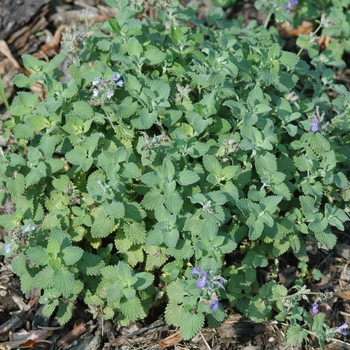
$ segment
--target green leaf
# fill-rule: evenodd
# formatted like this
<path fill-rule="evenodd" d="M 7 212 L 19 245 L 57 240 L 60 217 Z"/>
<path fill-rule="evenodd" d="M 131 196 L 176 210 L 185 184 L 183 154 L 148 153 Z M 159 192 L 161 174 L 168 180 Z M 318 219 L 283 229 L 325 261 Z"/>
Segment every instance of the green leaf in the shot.
<path fill-rule="evenodd" d="M 164 197 L 159 190 L 155 189 L 154 189 L 149 192 L 147 192 L 143 199 L 141 203 L 146 210 L 152 210 L 159 204 L 164 203 Z"/>
<path fill-rule="evenodd" d="M 280 300 L 284 297 L 287 296 L 288 292 L 287 288 L 281 285 L 276 285 L 272 287 L 272 294 L 274 299 L 276 300 Z"/>
<path fill-rule="evenodd" d="M 83 254 L 82 259 L 79 261 L 78 266 L 79 270 L 85 275 L 91 276 L 95 276 L 101 274 L 101 270 L 104 266 L 104 263 L 101 257 L 92 253 L 84 251 Z"/>
<path fill-rule="evenodd" d="M 143 108 L 140 112 L 139 117 L 132 120 L 133 125 L 138 129 L 142 130 L 145 129 L 149 129 L 157 120 L 157 118 L 158 116 L 156 111 L 149 112 L 147 108 Z"/>
<path fill-rule="evenodd" d="M 138 166 L 134 163 L 124 163 L 124 168 L 122 171 L 121 176 L 124 177 L 133 179 L 140 178 L 141 176 L 141 172 Z"/>
<path fill-rule="evenodd" d="M 17 124 L 13 129 L 14 136 L 17 138 L 22 139 L 28 140 L 33 138 L 34 134 L 35 131 L 33 127 L 27 124 Z"/>
<path fill-rule="evenodd" d="M 133 221 L 124 221 L 123 225 L 123 229 L 125 233 L 126 238 L 133 244 L 144 244 L 146 237 L 146 233 L 145 222 L 143 221 L 139 222 Z"/>
<path fill-rule="evenodd" d="M 204 326 L 205 318 L 203 314 L 202 313 L 188 312 L 186 312 L 183 308 L 179 316 L 180 330 L 182 336 L 184 340 L 188 340 L 195 336 L 203 327 Z"/>
<path fill-rule="evenodd" d="M 176 326 L 177 327 L 181 326 L 180 325 L 180 321 L 179 320 L 182 309 L 178 304 L 173 302 L 170 299 L 170 301 L 167 305 L 165 311 L 165 319 L 167 323 L 167 324 Z"/>
<path fill-rule="evenodd" d="M 165 57 L 166 59 L 166 54 L 161 51 L 156 47 L 149 45 L 144 53 L 145 63 L 151 65 L 155 65 L 159 64 L 164 61 Z"/>
<path fill-rule="evenodd" d="M 20 173 L 18 173 L 15 178 L 8 177 L 7 180 L 7 187 L 11 195 L 11 196 L 15 197 L 19 196 L 23 194 L 25 189 L 25 180 L 24 176 Z"/>
<path fill-rule="evenodd" d="M 36 274 L 33 279 L 33 284 L 38 287 L 42 289 L 46 289 L 53 288 L 55 284 L 54 270 L 49 266 L 46 266 L 46 267 Z"/>
<path fill-rule="evenodd" d="M 176 192 L 170 193 L 164 198 L 164 203 L 167 209 L 173 214 L 178 214 L 182 208 L 184 200 L 183 201 L 182 197 L 178 191 L 174 191 Z"/>
<path fill-rule="evenodd" d="M 185 292 L 183 284 L 182 285 L 181 281 L 173 281 L 168 285 L 166 289 L 168 297 L 170 301 L 170 302 L 175 303 L 181 304 L 185 295 Z"/>
<path fill-rule="evenodd" d="M 278 205 L 281 201 L 283 197 L 281 196 L 267 196 L 260 201 L 261 207 L 262 205 L 263 210 L 266 210 L 268 213 L 273 214 L 277 209 Z"/>
<path fill-rule="evenodd" d="M 324 326 L 325 314 L 323 313 L 319 313 L 317 314 L 316 314 L 313 321 L 314 321 L 312 327 L 312 331 L 315 332 L 322 330 Z"/>
<path fill-rule="evenodd" d="M 107 237 L 111 232 L 112 234 L 115 225 L 115 221 L 113 217 L 109 216 L 108 217 L 102 207 L 98 207 L 95 211 L 94 215 L 96 215 L 93 224 L 91 228 L 91 234 L 93 238 L 102 238 Z"/>
<path fill-rule="evenodd" d="M 28 272 L 26 268 L 26 260 L 27 258 L 25 254 L 21 254 L 14 257 L 11 262 L 11 266 L 13 270 L 14 273 L 20 277 Z"/>
<path fill-rule="evenodd" d="M 44 64 L 42 72 L 49 74 L 52 74 L 56 68 L 58 68 L 60 64 L 64 61 L 67 56 L 67 55 L 63 53 L 60 53 L 51 58 L 49 62 Z"/>
<path fill-rule="evenodd" d="M 61 270 L 55 272 L 53 278 L 53 284 L 54 288 L 58 290 L 62 295 L 62 296 L 67 298 L 70 297 L 73 292 L 75 284 L 75 281 L 74 274 L 68 270 Z"/>
<path fill-rule="evenodd" d="M 325 245 L 329 250 L 333 249 L 336 244 L 337 240 L 337 238 L 333 233 L 327 232 L 315 232 L 315 236 L 316 238 L 320 243 Z"/>
<path fill-rule="evenodd" d="M 72 246 L 71 247 L 67 247 L 62 250 L 62 254 L 63 254 L 62 258 L 63 262 L 66 266 L 74 265 L 75 264 L 80 260 L 82 256 L 84 251 L 80 247 Z"/>
<path fill-rule="evenodd" d="M 300 196 L 299 199 L 302 209 L 303 215 L 304 215 L 306 219 L 308 219 L 312 220 L 314 215 L 317 211 L 317 209 L 315 206 L 315 199 L 309 196 Z"/>
<path fill-rule="evenodd" d="M 75 114 L 84 120 L 93 118 L 94 113 L 92 108 L 87 102 L 83 101 L 78 101 L 73 103 L 73 107 Z"/>
<path fill-rule="evenodd" d="M 289 68 L 293 68 L 296 66 L 300 59 L 300 57 L 294 53 L 290 52 L 283 51 L 283 52 L 279 60 L 281 63 L 289 67 Z"/>
<path fill-rule="evenodd" d="M 314 269 L 313 268 L 312 273 L 314 280 L 319 281 L 321 280 L 323 276 L 322 272 L 318 269 Z"/>
<path fill-rule="evenodd" d="M 50 303 L 46 304 L 42 310 L 43 315 L 47 317 L 51 317 L 51 316 L 54 312 L 59 303 L 59 300 L 55 299 L 56 300 L 52 300 Z"/>
<path fill-rule="evenodd" d="M 334 182 L 338 188 L 345 189 L 348 185 L 348 180 L 346 176 L 341 172 L 339 172 L 334 175 Z"/>
<path fill-rule="evenodd" d="M 308 332 L 300 327 L 299 325 L 294 325 L 287 328 L 286 337 L 286 341 L 287 345 L 292 346 L 297 346 L 301 345 L 308 335 Z"/>
<path fill-rule="evenodd" d="M 220 163 L 217 158 L 211 155 L 205 154 L 203 157 L 203 164 L 206 170 L 211 174 L 218 174 L 222 171 L 222 167 Z"/>
<path fill-rule="evenodd" d="M 134 285 L 134 288 L 137 290 L 143 290 L 150 286 L 153 282 L 154 281 L 154 277 L 151 273 L 145 272 L 140 272 L 135 275 L 136 278 L 137 276 L 137 281 Z"/>
<path fill-rule="evenodd" d="M 183 41 L 184 35 L 184 31 L 179 27 L 175 25 L 172 25 L 170 29 L 170 37 L 174 43 L 175 45 L 179 45 L 181 41 L 181 38 Z"/>
<path fill-rule="evenodd" d="M 63 325 L 67 323 L 72 317 L 73 303 L 71 302 L 64 302 L 66 303 L 60 302 L 57 309 L 56 318 L 60 325 Z"/>
<path fill-rule="evenodd" d="M 143 174 L 141 177 L 141 181 L 145 184 L 152 187 L 157 186 L 160 182 L 160 177 L 157 172 L 150 172 Z"/>
<path fill-rule="evenodd" d="M 277 161 L 276 156 L 268 152 L 265 152 L 261 154 L 258 154 L 254 157 L 256 169 L 259 174 L 262 175 L 266 173 L 276 173 L 277 171 Z"/>
<path fill-rule="evenodd" d="M 180 236 L 178 230 L 174 228 L 164 234 L 164 242 L 168 248 L 175 248 L 179 239 Z"/>
<path fill-rule="evenodd" d="M 258 239 L 261 235 L 263 231 L 264 227 L 264 223 L 263 222 L 260 218 L 256 218 L 252 215 L 247 219 L 246 224 L 249 228 L 249 239 L 254 240 Z"/>
<path fill-rule="evenodd" d="M 13 77 L 13 81 L 16 86 L 20 88 L 26 88 L 30 89 L 31 88 L 35 85 L 35 81 L 32 77 L 24 75 L 25 74 L 22 73 L 18 74 Z"/>
<path fill-rule="evenodd" d="M 178 174 L 177 181 L 178 181 L 180 185 L 185 186 L 195 183 L 200 180 L 200 178 L 195 172 L 188 170 L 184 170 L 179 172 Z"/>
<path fill-rule="evenodd" d="M 44 266 L 48 264 L 49 256 L 45 248 L 44 248 L 40 246 L 36 246 L 38 247 L 33 247 L 28 249 L 27 251 L 27 255 L 28 257 L 34 264 Z"/>
<path fill-rule="evenodd" d="M 135 321 L 138 319 L 142 318 L 143 312 L 144 314 L 141 302 L 139 298 L 136 297 L 132 299 L 127 299 L 120 303 L 120 309 L 122 313 L 126 316 L 129 321 Z"/>
<path fill-rule="evenodd" d="M 51 231 L 49 238 L 47 247 L 47 251 L 48 253 L 53 255 L 54 256 L 61 252 L 64 248 L 71 246 L 71 241 L 70 236 L 59 228 L 58 227 L 54 227 Z"/>
<path fill-rule="evenodd" d="M 135 37 L 131 38 L 130 38 L 126 46 L 126 49 L 129 55 L 135 57 L 133 58 L 139 59 L 143 51 L 143 47 L 142 46 Z"/>
<path fill-rule="evenodd" d="M 275 43 L 269 48 L 268 55 L 268 59 L 274 59 L 279 57 L 280 56 L 281 48 L 277 43 Z"/>
<path fill-rule="evenodd" d="M 100 210 L 103 210 L 105 215 L 107 215 L 107 216 L 115 219 L 119 219 L 124 218 L 125 214 L 125 210 L 124 205 L 122 202 L 118 202 L 114 200 L 110 203 L 103 203 L 101 208 L 103 208 Z"/>
<path fill-rule="evenodd" d="M 29 71 L 29 72 L 34 74 L 39 73 L 39 70 L 44 66 L 46 62 L 38 60 L 38 59 L 33 56 L 29 54 L 24 54 L 20 57 L 22 57 L 24 67 Z"/>
<path fill-rule="evenodd" d="M 164 158 L 162 168 L 162 175 L 169 181 L 171 181 L 174 177 L 175 173 L 175 169 L 173 164 L 169 157 L 165 157 L 167 158 Z"/>
<path fill-rule="evenodd" d="M 141 91 L 141 84 L 140 84 L 135 76 L 129 74 L 125 74 L 124 76 L 124 80 L 125 88 L 134 94 L 136 94 L 138 97 Z"/>
<path fill-rule="evenodd" d="M 249 316 L 254 322 L 261 323 L 267 320 L 271 317 L 271 313 L 272 307 L 270 303 L 258 296 L 255 296 L 249 305 Z"/>
<path fill-rule="evenodd" d="M 349 219 L 347 214 L 343 210 L 339 208 L 333 207 L 328 203 L 325 206 L 325 216 L 327 219 L 329 224 L 338 228 L 339 230 L 344 231 L 344 227 L 343 222 L 348 221 Z"/>

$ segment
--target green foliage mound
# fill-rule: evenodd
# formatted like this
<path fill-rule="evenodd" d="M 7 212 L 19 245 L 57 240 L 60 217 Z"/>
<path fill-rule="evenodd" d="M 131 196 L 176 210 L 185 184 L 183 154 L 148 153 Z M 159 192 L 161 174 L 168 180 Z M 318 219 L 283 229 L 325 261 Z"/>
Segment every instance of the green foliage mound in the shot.
<path fill-rule="evenodd" d="M 16 85 L 23 89 L 14 100 L 10 110 L 12 118 L 3 124 L 3 133 L 12 141 L 0 160 L 0 200 L 3 205 L 9 198 L 15 205 L 15 212 L 0 217 L 0 224 L 10 233 L 2 254 L 15 256 L 12 261 L 13 270 L 20 277 L 22 291 L 27 292 L 34 287 L 41 288 L 45 316 L 55 315 L 62 325 L 70 320 L 75 301 L 81 297 L 95 315 L 100 314 L 123 325 L 146 317 L 151 307 L 163 300 L 167 301 L 165 315 L 167 323 L 179 327 L 185 339 L 191 338 L 207 323 L 212 327 L 220 326 L 226 315 L 222 305 L 225 301 L 256 322 L 267 321 L 277 314 L 280 321 L 290 318 L 290 308 L 286 307 L 287 289 L 278 285 L 273 277 L 263 285 L 258 284 L 257 269 L 263 269 L 287 252 L 295 256 L 301 269 L 307 269 L 307 244 L 315 244 L 324 249 L 333 249 L 337 239 L 333 229 L 344 230 L 343 224 L 348 218 L 344 209 L 350 195 L 348 185 L 349 149 L 344 117 L 349 109 L 350 95 L 343 86 L 334 83 L 332 70 L 314 57 L 307 63 L 294 53 L 283 50 L 281 38 L 274 27 L 267 29 L 254 22 L 243 28 L 241 19 L 225 20 L 221 8 L 212 8 L 206 26 L 195 19 L 196 8 L 191 6 L 184 10 L 171 6 L 158 14 L 158 19 L 140 18 L 142 7 L 128 1 L 108 0 L 109 4 L 120 8 L 115 18 L 93 28 L 85 35 L 79 34 L 65 41 L 66 50 L 47 63 L 28 55 L 23 56 L 24 65 L 31 75 L 18 74 L 15 78 Z M 296 322 L 289 332 L 291 344 L 300 343 L 306 335 Z M 68 61 L 68 79 L 59 67 L 64 60 Z M 42 87 L 43 94 L 26 92 L 36 84 Z M 295 287 L 300 292 L 304 291 L 299 280 Z"/>

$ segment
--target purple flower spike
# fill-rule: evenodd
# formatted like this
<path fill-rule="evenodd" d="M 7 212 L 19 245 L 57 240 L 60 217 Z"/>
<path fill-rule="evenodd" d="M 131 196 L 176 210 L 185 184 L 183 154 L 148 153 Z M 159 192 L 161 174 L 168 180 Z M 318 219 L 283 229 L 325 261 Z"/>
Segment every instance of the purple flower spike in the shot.
<path fill-rule="evenodd" d="M 207 278 L 206 276 L 203 276 L 201 279 L 197 280 L 196 284 L 197 286 L 198 287 L 202 289 L 205 287 Z"/>
<path fill-rule="evenodd" d="M 99 93 L 99 90 L 95 88 L 95 89 L 92 90 L 94 98 L 95 97 L 97 97 Z"/>
<path fill-rule="evenodd" d="M 319 306 L 316 300 L 312 305 L 312 309 L 311 310 L 312 314 L 314 314 L 314 315 L 318 313 L 319 312 L 318 308 Z"/>
<path fill-rule="evenodd" d="M 108 90 L 107 95 L 108 100 L 110 98 L 114 95 L 114 91 L 112 90 Z"/>
<path fill-rule="evenodd" d="M 337 328 L 337 330 L 345 336 L 347 335 L 347 332 L 344 330 L 348 328 L 348 324 L 346 323 L 344 323 L 344 324 Z"/>
<path fill-rule="evenodd" d="M 314 119 L 312 122 L 312 126 L 310 127 L 310 131 L 313 132 L 317 132 L 319 128 L 318 126 L 319 122 L 317 119 Z"/>

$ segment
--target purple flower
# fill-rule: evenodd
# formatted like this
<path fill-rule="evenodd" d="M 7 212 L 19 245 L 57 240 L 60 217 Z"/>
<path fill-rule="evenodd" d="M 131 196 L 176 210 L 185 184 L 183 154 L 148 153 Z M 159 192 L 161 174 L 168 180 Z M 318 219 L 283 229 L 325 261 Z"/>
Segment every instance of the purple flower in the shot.
<path fill-rule="evenodd" d="M 345 337 L 347 334 L 348 333 L 344 330 L 348 328 L 348 324 L 346 323 L 344 323 L 344 324 L 337 328 L 338 332 L 342 333 Z"/>
<path fill-rule="evenodd" d="M 97 76 L 92 83 L 92 85 L 96 86 L 97 85 L 102 82 L 101 81 Z"/>
<path fill-rule="evenodd" d="M 314 314 L 314 315 L 318 313 L 319 312 L 318 308 L 319 306 L 316 300 L 312 305 L 312 309 L 311 310 L 312 314 Z"/>
<path fill-rule="evenodd" d="M 25 229 L 22 231 L 26 233 L 31 231 L 35 230 L 35 226 L 27 225 Z"/>
<path fill-rule="evenodd" d="M 317 132 L 319 127 L 318 128 L 319 120 L 317 119 L 313 119 L 312 124 L 310 128 L 310 131 L 313 132 Z"/>
<path fill-rule="evenodd" d="M 114 81 L 118 81 L 120 79 L 121 75 L 118 73 L 113 75 L 113 79 Z"/>
<path fill-rule="evenodd" d="M 286 5 L 283 6 L 283 8 L 287 13 L 291 13 L 291 9 L 292 7 L 296 7 L 298 4 L 298 0 L 288 0 L 286 4 Z"/>
<path fill-rule="evenodd" d="M 5 253 L 8 254 L 11 252 L 14 242 L 12 240 L 11 242 L 5 245 Z"/>
<path fill-rule="evenodd" d="M 119 80 L 121 76 L 120 74 L 115 74 L 113 75 L 113 79 L 116 83 L 115 85 L 119 87 L 123 87 L 124 85 L 124 84 L 123 80 Z"/>
<path fill-rule="evenodd" d="M 199 267 L 194 267 L 191 274 L 194 275 L 198 275 L 202 277 L 201 279 L 197 280 L 196 284 L 199 288 L 203 288 L 207 285 L 206 284 L 208 278 L 208 274 L 200 269 Z"/>
<path fill-rule="evenodd" d="M 201 279 L 197 280 L 196 284 L 199 288 L 203 289 L 206 285 L 207 276 L 203 275 L 203 277 Z"/>
<path fill-rule="evenodd" d="M 96 97 L 98 96 L 99 92 L 99 90 L 95 88 L 91 91 L 93 92 L 93 96 Z"/>
<path fill-rule="evenodd" d="M 219 300 L 215 294 L 213 293 L 211 300 L 210 308 L 211 310 L 215 310 L 218 309 L 219 305 Z"/>
<path fill-rule="evenodd" d="M 107 95 L 108 100 L 110 98 L 114 95 L 114 91 L 112 90 L 108 90 Z"/>
<path fill-rule="evenodd" d="M 198 275 L 202 276 L 203 275 L 207 276 L 207 273 L 201 270 L 200 267 L 196 267 L 198 266 L 194 267 L 191 274 L 194 275 Z"/>

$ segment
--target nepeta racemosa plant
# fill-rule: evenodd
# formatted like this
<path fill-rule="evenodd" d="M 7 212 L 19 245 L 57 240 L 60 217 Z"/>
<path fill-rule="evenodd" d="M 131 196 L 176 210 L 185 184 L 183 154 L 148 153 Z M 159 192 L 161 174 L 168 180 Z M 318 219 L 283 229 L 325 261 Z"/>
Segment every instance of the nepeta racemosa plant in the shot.
<path fill-rule="evenodd" d="M 215 275 L 213 271 L 203 271 L 200 267 L 195 266 L 190 273 L 188 269 L 185 274 L 187 280 L 179 279 L 170 283 L 167 288 L 167 293 L 169 297 L 169 302 L 166 308 L 165 315 L 167 323 L 179 327 L 182 335 L 184 339 L 188 339 L 201 330 L 206 320 L 210 327 L 218 327 L 227 315 L 219 302 L 221 293 L 225 291 L 224 285 L 227 281 L 219 275 Z"/>
<path fill-rule="evenodd" d="M 342 230 L 348 217 L 345 210 L 348 199 L 348 144 L 342 134 L 341 117 L 347 113 L 348 92 L 333 82 L 331 69 L 321 73 L 292 53 L 283 49 L 277 29 L 260 27 L 254 22 L 244 28 L 240 19 L 226 20 L 221 9 L 213 7 L 206 26 L 197 20 L 195 5 L 182 10 L 175 6 L 166 6 L 156 20 L 139 16 L 143 9 L 137 2 L 107 0 L 108 4 L 120 8 L 116 16 L 69 41 L 70 48 L 47 63 L 23 54 L 23 62 L 31 76 L 20 74 L 13 81 L 23 90 L 38 84 L 42 87 L 42 95 L 20 91 L 12 103 L 11 112 L 12 118 L 4 123 L 3 133 L 11 139 L 0 161 L 0 201 L 12 200 L 16 211 L 0 217 L 0 223 L 9 234 L 7 245 L 2 254 L 16 254 L 13 264 L 15 273 L 20 276 L 22 290 L 27 293 L 33 286 L 42 288 L 45 316 L 56 315 L 62 324 L 69 320 L 75 300 L 81 296 L 94 315 L 100 314 L 123 325 L 145 317 L 156 304 L 166 300 L 166 321 L 180 327 L 185 339 L 191 338 L 206 323 L 216 327 L 225 319 L 224 302 L 258 323 L 274 317 L 279 293 L 273 295 L 272 282 L 257 279 L 257 272 L 276 262 L 287 252 L 304 264 L 308 262 L 307 243 L 325 249 L 333 249 L 337 238 L 333 229 Z M 18 245 L 14 234 L 27 225 L 34 228 L 25 244 Z M 59 66 L 67 57 L 69 61 L 69 77 L 65 77 Z M 334 101 L 328 91 L 338 94 Z"/>

